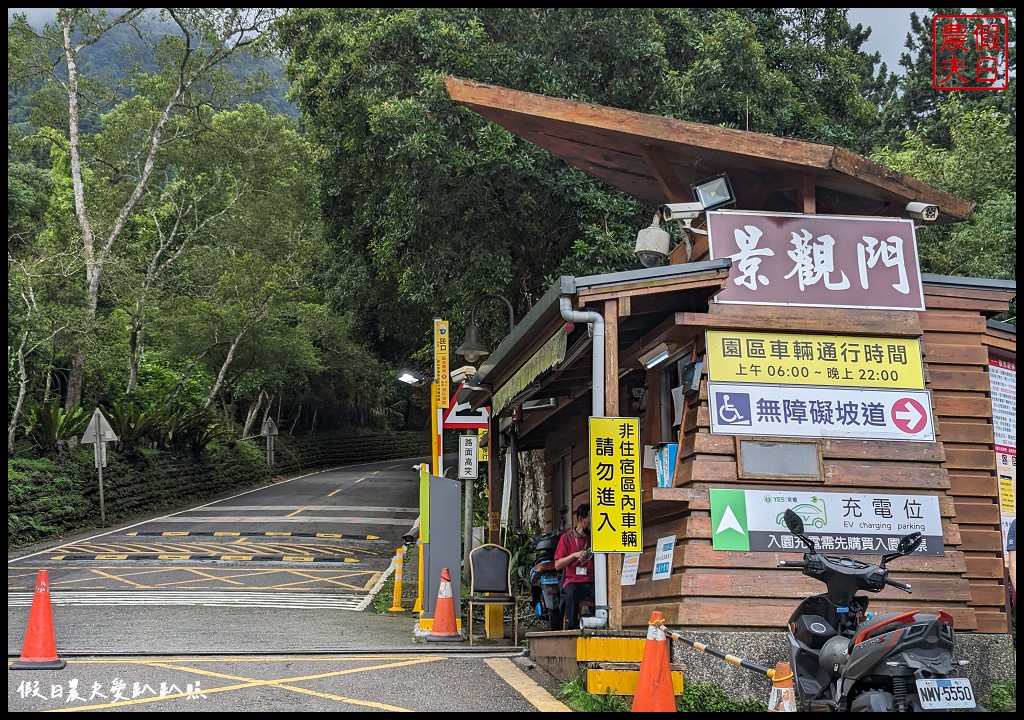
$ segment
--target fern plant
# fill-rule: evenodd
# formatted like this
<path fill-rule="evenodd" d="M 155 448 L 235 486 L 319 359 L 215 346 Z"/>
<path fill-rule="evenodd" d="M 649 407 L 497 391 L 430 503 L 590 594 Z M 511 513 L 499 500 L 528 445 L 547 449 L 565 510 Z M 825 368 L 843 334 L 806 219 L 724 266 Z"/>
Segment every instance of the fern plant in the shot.
<path fill-rule="evenodd" d="M 54 453 L 62 462 L 66 453 L 83 433 L 92 415 L 77 404 L 66 410 L 62 406 L 58 396 L 30 407 L 25 414 L 25 435 L 30 438 L 41 457 Z"/>

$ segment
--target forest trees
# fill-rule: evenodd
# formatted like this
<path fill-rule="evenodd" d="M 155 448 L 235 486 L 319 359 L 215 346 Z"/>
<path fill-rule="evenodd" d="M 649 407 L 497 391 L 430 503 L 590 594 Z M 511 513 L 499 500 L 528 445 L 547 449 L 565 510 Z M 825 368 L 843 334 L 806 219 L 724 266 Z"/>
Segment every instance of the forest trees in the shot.
<path fill-rule="evenodd" d="M 288 76 L 311 138 L 324 148 L 322 212 L 335 259 L 324 271 L 335 306 L 353 309 L 360 332 L 384 358 L 407 358 L 429 346 L 430 317 L 450 315 L 456 337 L 476 297 L 496 292 L 510 299 L 520 318 L 558 275 L 609 272 L 635 267 L 632 244 L 637 228 L 650 222 L 649 208 L 450 101 L 442 81 L 446 75 L 619 108 L 853 147 L 872 130 L 878 109 L 868 96 L 879 95 L 882 85 L 872 75 L 874 59 L 860 50 L 867 33 L 850 26 L 842 9 L 568 8 L 293 8 L 275 28 L 278 43 L 289 55 Z M 499 308 L 486 304 L 481 329 L 489 345 L 508 331 Z"/>
<path fill-rule="evenodd" d="M 976 202 L 970 223 L 921 230 L 920 255 L 928 273 L 1015 277 L 1015 77 L 1009 93 L 937 94 L 922 84 L 928 18 L 919 18 L 899 78 L 876 70 L 879 59 L 861 51 L 867 34 L 836 8 L 532 8 L 188 9 L 61 10 L 54 24 L 38 32 L 19 19 L 9 25 L 9 393 L 9 448 L 31 407 L 58 395 L 66 409 L 84 403 L 215 409 L 243 435 L 273 409 L 281 429 L 387 423 L 396 387 L 385 368 L 429 358 L 431 317 L 447 316 L 457 337 L 475 299 L 490 292 L 506 296 L 520 318 L 557 276 L 632 269 L 635 232 L 650 221 L 649 208 L 451 101 L 442 81 L 449 74 L 530 92 L 847 147 Z M 265 56 L 282 52 L 303 123 L 250 102 L 266 90 Z M 476 320 L 491 347 L 509 330 L 503 307 L 485 302 Z"/>
<path fill-rule="evenodd" d="M 216 404 L 228 426 L 258 403 L 265 417 L 273 397 L 280 412 L 300 414 L 305 402 L 307 427 L 317 409 L 305 384 L 317 376 L 331 386 L 332 352 L 358 356 L 344 323 L 324 324 L 321 295 L 310 279 L 312 266 L 322 263 L 322 233 L 312 208 L 314 148 L 302 138 L 293 119 L 241 101 L 266 79 L 261 69 L 246 60 L 274 15 L 266 9 L 167 9 L 163 16 L 132 9 L 115 16 L 78 9 L 62 9 L 56 23 L 38 34 L 21 19 L 9 26 L 9 87 L 29 88 L 15 124 L 9 117 L 9 454 L 28 404 L 40 405 L 57 394 L 68 411 L 86 401 L 106 407 L 136 405 L 156 414 L 184 403 L 194 411 Z M 110 52 L 103 41 L 131 26 L 133 32 L 120 49 L 137 53 L 133 72 L 109 78 L 93 52 Z M 321 409 L 320 419 L 361 421 L 367 407 Z M 281 404 L 280 392 L 296 394 L 295 404 Z M 286 431 L 297 417 L 276 418 Z M 377 368 L 370 356 L 359 356 L 365 368 Z M 359 380 L 375 387 L 377 377 Z"/>

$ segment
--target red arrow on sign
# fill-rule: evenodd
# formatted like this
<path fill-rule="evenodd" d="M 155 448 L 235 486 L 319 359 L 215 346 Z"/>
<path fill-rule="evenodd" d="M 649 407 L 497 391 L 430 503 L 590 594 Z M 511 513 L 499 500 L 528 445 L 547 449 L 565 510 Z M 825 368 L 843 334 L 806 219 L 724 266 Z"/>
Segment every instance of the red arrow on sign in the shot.
<path fill-rule="evenodd" d="M 925 409 L 920 403 L 911 398 L 901 398 L 892 406 L 892 416 L 894 424 L 902 431 L 909 434 L 913 434 L 920 430 L 923 422 L 927 416 Z"/>

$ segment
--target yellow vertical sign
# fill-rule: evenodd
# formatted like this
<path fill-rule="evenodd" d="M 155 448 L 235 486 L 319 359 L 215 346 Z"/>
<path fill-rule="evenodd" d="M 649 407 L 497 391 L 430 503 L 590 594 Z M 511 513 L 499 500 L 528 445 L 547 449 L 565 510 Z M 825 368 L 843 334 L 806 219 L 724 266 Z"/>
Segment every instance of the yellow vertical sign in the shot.
<path fill-rule="evenodd" d="M 439 409 L 446 410 L 449 404 L 449 322 L 435 317 L 434 322 L 434 344 L 435 366 L 434 370 L 435 386 L 435 400 Z"/>
<path fill-rule="evenodd" d="M 489 457 L 488 438 L 488 434 L 489 430 L 484 428 L 477 428 L 478 440 L 478 460 L 483 463 L 487 462 Z"/>
<path fill-rule="evenodd" d="M 443 473 L 442 463 L 443 447 L 443 422 L 441 416 L 448 407 L 449 401 L 449 331 L 448 322 L 439 318 L 434 318 L 434 376 L 432 390 L 431 403 L 432 451 L 432 472 L 440 477 Z"/>
<path fill-rule="evenodd" d="M 643 550 L 640 477 L 642 448 L 639 435 L 639 419 L 627 417 L 590 417 L 590 484 L 591 506 L 591 542 L 594 552 L 612 553 L 639 552 Z"/>

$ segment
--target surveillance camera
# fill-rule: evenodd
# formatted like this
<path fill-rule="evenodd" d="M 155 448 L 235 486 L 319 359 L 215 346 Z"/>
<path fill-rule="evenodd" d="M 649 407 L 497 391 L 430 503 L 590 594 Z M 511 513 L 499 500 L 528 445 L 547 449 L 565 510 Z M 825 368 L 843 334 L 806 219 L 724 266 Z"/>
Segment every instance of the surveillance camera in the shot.
<path fill-rule="evenodd" d="M 692 220 L 697 218 L 704 209 L 703 203 L 699 202 L 692 202 L 690 203 L 673 203 L 662 205 L 659 210 L 662 216 L 666 220 Z"/>
<path fill-rule="evenodd" d="M 451 371 L 450 376 L 451 380 L 456 383 L 462 383 L 465 381 L 470 380 L 476 375 L 476 368 L 470 365 L 466 365 Z"/>
<path fill-rule="evenodd" d="M 644 267 L 654 267 L 667 259 L 670 248 L 670 235 L 660 227 L 659 216 L 655 215 L 651 225 L 639 231 L 636 242 L 634 252 Z"/>
<path fill-rule="evenodd" d="M 911 202 L 906 205 L 906 211 L 914 218 L 929 222 L 937 221 L 939 215 L 939 208 L 937 205 L 920 202 Z"/>
<path fill-rule="evenodd" d="M 403 541 L 406 545 L 410 545 L 415 542 L 415 538 L 413 534 L 409 533 L 402 536 Z"/>

